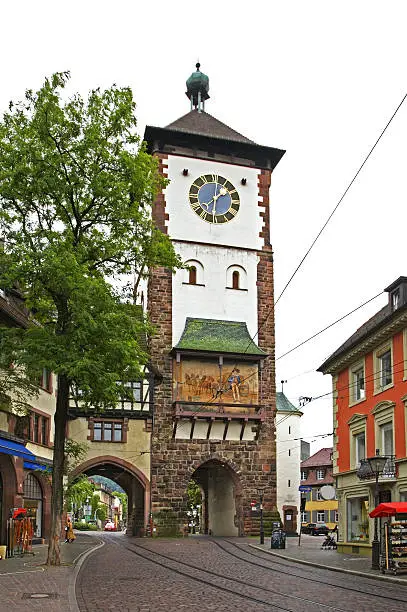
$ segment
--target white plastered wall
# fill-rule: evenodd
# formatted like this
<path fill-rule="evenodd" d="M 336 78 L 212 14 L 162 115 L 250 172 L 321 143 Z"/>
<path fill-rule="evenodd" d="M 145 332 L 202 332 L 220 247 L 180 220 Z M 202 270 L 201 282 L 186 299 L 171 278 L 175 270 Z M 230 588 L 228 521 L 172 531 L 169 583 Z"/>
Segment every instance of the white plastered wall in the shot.
<path fill-rule="evenodd" d="M 258 169 L 249 168 L 207 160 L 202 160 L 169 155 L 168 160 L 168 177 L 171 183 L 165 188 L 166 213 L 170 216 L 167 223 L 169 236 L 174 240 L 183 240 L 233 246 L 252 249 L 261 249 L 264 241 L 259 235 L 262 230 L 263 220 L 259 214 L 262 209 L 258 206 L 260 199 L 258 193 Z M 234 219 L 227 223 L 221 224 L 213 224 L 203 221 L 191 208 L 189 202 L 189 190 L 195 179 L 204 174 L 217 174 L 231 181 L 239 193 L 240 203 L 240 210 Z M 183 169 L 188 169 L 188 176 L 183 175 Z M 246 185 L 241 185 L 242 177 L 246 179 Z"/>
<path fill-rule="evenodd" d="M 251 336 L 257 332 L 257 268 L 258 258 L 257 253 L 233 248 L 224 248 L 215 246 L 180 243 L 175 242 L 174 246 L 183 261 L 195 260 L 200 262 L 203 267 L 203 274 L 204 286 L 187 284 L 188 278 L 188 270 L 179 270 L 173 277 L 173 315 L 172 319 L 173 331 L 173 346 L 177 344 L 184 329 L 186 318 L 190 317 L 236 321 L 245 321 Z M 247 274 L 245 281 L 247 285 L 247 290 L 234 290 L 226 286 L 227 280 L 226 276 L 227 270 L 231 265 L 238 265 L 244 268 Z"/>
<path fill-rule="evenodd" d="M 301 461 L 300 422 L 301 415 L 297 413 L 290 414 L 278 411 L 276 419 L 276 443 L 277 459 L 276 463 L 277 473 L 277 506 L 280 513 L 281 519 L 283 519 L 283 514 L 282 509 L 284 505 L 295 505 L 299 511 L 300 499 L 299 487 L 300 483 L 300 465 Z M 297 526 L 299 523 L 299 518 L 297 518 Z M 287 485 L 290 480 L 290 486 Z"/>

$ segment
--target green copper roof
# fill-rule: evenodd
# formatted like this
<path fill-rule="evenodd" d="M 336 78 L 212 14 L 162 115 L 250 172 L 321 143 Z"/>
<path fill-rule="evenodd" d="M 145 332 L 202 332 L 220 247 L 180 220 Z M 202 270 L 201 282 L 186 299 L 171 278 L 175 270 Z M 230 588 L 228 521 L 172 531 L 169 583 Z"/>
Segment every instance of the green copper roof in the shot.
<path fill-rule="evenodd" d="M 276 397 L 277 411 L 286 412 L 295 412 L 300 413 L 301 411 L 292 404 L 284 394 L 283 392 L 277 392 Z"/>
<path fill-rule="evenodd" d="M 251 338 L 245 322 L 239 322 L 194 318 L 187 317 L 185 327 L 182 336 L 175 348 L 181 350 L 192 350 L 209 352 L 242 354 L 253 355 L 266 356 L 266 353 L 257 346 Z"/>
<path fill-rule="evenodd" d="M 200 65 L 199 61 L 196 65 L 197 70 L 193 73 L 191 75 L 186 82 L 187 88 L 186 94 L 191 100 L 191 96 L 194 100 L 197 103 L 196 97 L 200 91 L 203 100 L 209 99 L 209 80 L 208 76 L 201 72 L 200 71 Z"/>

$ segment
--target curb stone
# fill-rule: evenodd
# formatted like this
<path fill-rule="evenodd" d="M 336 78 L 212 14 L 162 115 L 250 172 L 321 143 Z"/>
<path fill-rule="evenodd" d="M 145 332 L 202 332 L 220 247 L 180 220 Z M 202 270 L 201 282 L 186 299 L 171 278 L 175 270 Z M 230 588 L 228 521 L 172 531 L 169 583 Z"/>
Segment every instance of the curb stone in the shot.
<path fill-rule="evenodd" d="M 273 556 L 278 557 L 287 561 L 291 561 L 297 563 L 337 572 L 350 574 L 377 580 L 388 581 L 406 586 L 407 586 L 407 581 L 404 579 L 380 574 L 376 575 L 360 571 L 337 567 L 338 566 L 330 566 L 318 563 L 283 555 L 254 544 L 249 544 L 249 547 L 259 550 Z"/>
<path fill-rule="evenodd" d="M 104 541 L 100 540 L 100 544 L 96 546 L 93 546 L 87 550 L 79 554 L 73 561 L 74 568 L 73 573 L 69 581 L 68 590 L 68 600 L 71 612 L 80 612 L 77 602 L 76 597 L 76 584 L 78 575 L 80 571 L 81 567 L 87 558 L 89 556 L 95 551 L 101 548 L 105 545 Z"/>

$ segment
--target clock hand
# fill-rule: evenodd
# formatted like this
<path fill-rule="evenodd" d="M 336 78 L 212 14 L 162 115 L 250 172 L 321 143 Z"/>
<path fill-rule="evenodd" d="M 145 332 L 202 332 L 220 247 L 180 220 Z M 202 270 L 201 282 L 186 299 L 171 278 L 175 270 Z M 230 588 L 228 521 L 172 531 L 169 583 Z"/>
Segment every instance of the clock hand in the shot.
<path fill-rule="evenodd" d="M 199 204 L 203 207 L 207 207 L 206 208 L 207 211 L 210 204 L 211 204 L 212 200 L 210 200 L 210 201 L 206 203 L 204 202 L 203 202 Z"/>
<path fill-rule="evenodd" d="M 212 214 L 216 214 L 216 203 L 219 198 L 220 197 L 227 194 L 227 189 L 223 187 L 220 190 L 219 194 L 216 195 L 216 192 L 215 195 L 213 197 L 214 204 Z"/>

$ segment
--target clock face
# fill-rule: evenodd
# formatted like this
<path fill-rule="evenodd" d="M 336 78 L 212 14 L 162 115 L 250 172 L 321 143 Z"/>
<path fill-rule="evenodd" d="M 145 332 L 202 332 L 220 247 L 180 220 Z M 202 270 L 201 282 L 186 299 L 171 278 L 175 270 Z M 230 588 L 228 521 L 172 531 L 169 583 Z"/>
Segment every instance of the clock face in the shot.
<path fill-rule="evenodd" d="M 189 198 L 190 204 L 195 213 L 201 217 L 204 221 L 215 224 L 222 224 L 230 221 L 237 215 L 240 205 L 240 200 L 238 192 L 232 183 L 227 179 L 215 174 L 209 174 L 198 177 L 192 184 L 189 191 Z"/>

